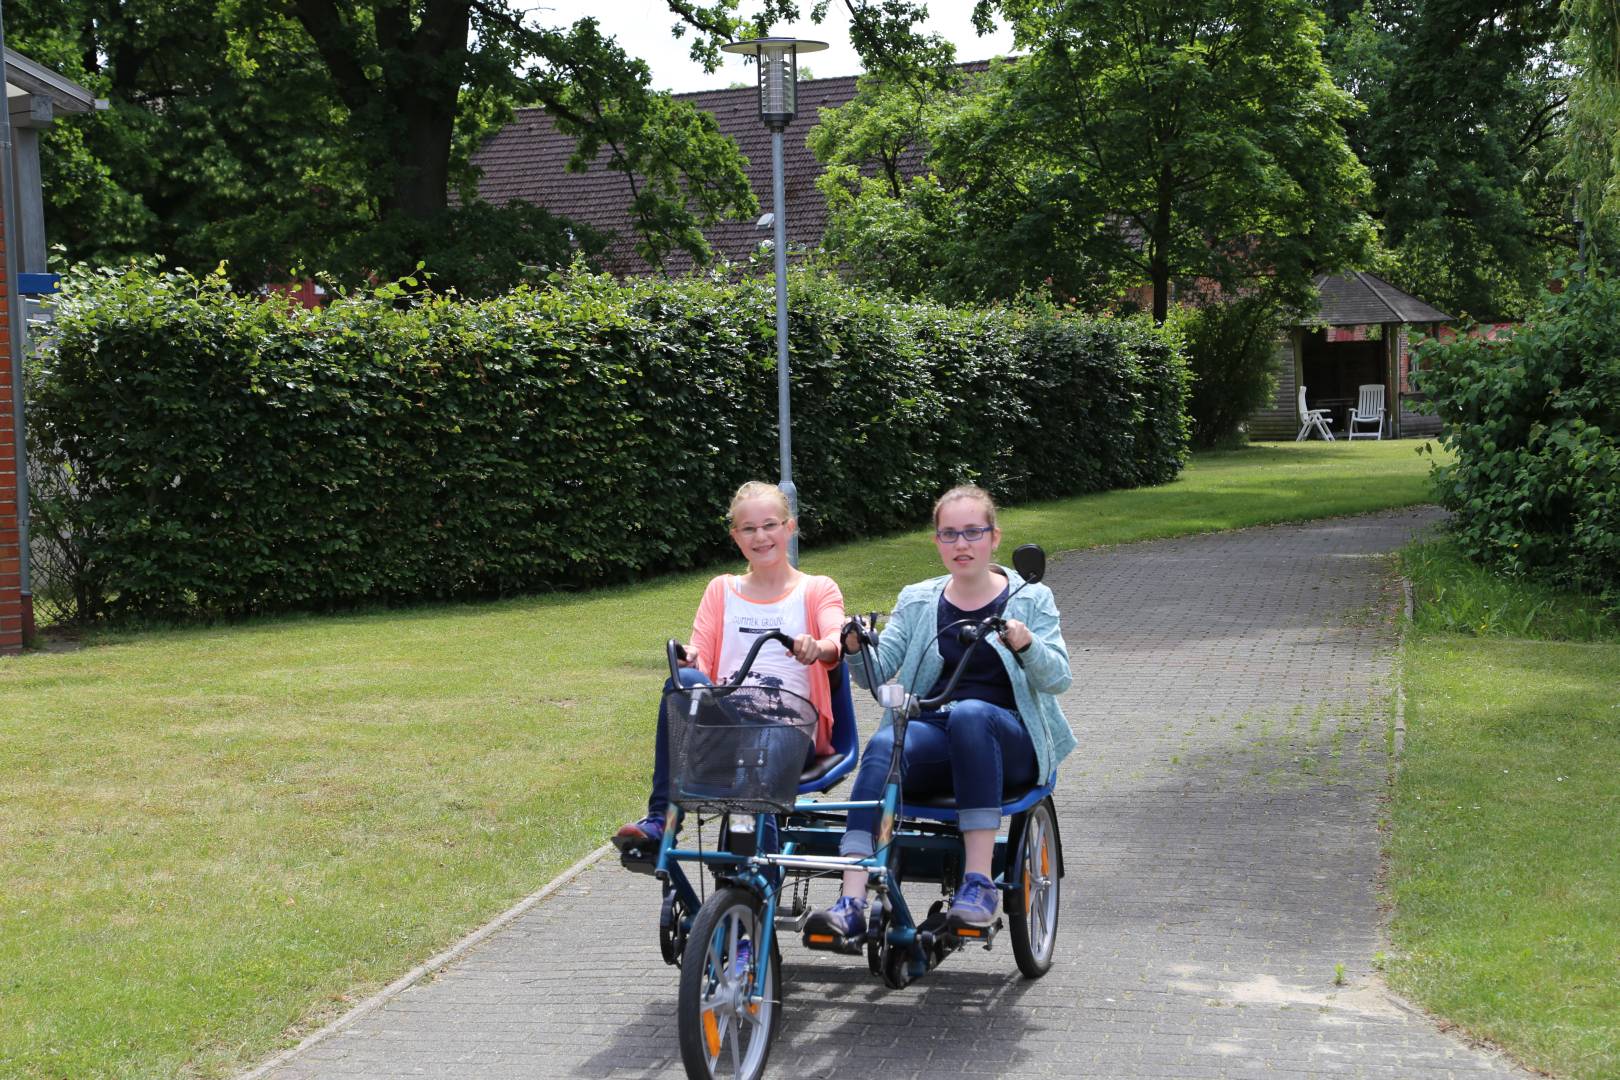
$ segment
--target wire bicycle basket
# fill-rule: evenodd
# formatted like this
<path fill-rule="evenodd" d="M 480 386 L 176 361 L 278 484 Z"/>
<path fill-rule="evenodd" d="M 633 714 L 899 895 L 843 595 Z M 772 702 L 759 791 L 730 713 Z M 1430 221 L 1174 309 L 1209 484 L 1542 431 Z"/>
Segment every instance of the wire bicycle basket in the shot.
<path fill-rule="evenodd" d="M 810 701 L 794 693 L 766 685 L 748 684 L 732 689 L 707 686 L 685 687 L 669 691 L 664 698 L 670 738 L 670 798 L 685 809 L 727 810 L 744 813 L 787 813 L 793 809 L 804 764 L 813 744 L 818 718 L 817 710 Z"/>

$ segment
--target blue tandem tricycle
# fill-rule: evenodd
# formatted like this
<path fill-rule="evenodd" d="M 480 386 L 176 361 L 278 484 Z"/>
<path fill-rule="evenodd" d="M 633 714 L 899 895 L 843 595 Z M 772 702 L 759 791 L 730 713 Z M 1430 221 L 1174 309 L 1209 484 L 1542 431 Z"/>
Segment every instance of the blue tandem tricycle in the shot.
<path fill-rule="evenodd" d="M 833 670 L 833 753 L 808 758 L 817 715 L 808 701 L 778 688 L 744 681 L 761 648 L 773 641 L 791 649 L 792 640 L 779 633 L 762 635 L 730 684 L 682 687 L 678 676 L 679 644 L 667 643 L 674 688 L 666 697 L 670 728 L 672 818 L 657 852 L 630 850 L 622 854 L 626 867 L 652 872 L 663 883 L 658 932 L 663 959 L 680 967 L 677 1019 L 682 1058 L 689 1078 L 758 1078 L 764 1070 L 781 1014 L 781 958 L 776 926 L 792 924 L 807 948 L 865 955 L 871 972 L 893 988 L 904 988 L 970 941 L 989 949 L 1003 927 L 1002 918 L 986 929 L 949 926 L 944 915 L 962 879 L 963 851 L 951 795 L 902 801 L 901 768 L 906 725 L 912 718 L 948 699 L 967 662 L 965 654 L 942 694 L 922 700 L 879 672 L 875 640 L 861 621 L 853 618 L 844 631 L 862 641 L 858 655 L 874 697 L 897 727 L 882 799 L 874 802 L 818 800 L 855 769 L 858 741 L 847 663 Z M 997 839 L 993 866 L 1017 966 L 1027 978 L 1039 978 L 1052 964 L 1059 910 L 1062 849 L 1053 800 L 1054 775 L 1038 786 L 1003 796 L 1007 833 Z M 867 934 L 857 942 L 804 930 L 809 880 L 859 867 L 870 872 Z M 880 806 L 874 855 L 860 858 L 837 854 L 848 810 Z M 1001 629 L 1000 616 L 948 626 L 971 652 L 980 641 Z M 902 883 L 936 882 L 943 894 L 920 919 L 902 891 Z M 1028 584 L 1041 580 L 1045 559 L 1039 548 L 1029 544 L 1015 552 L 1013 563 Z M 716 889 L 703 899 L 685 869 L 691 863 L 714 876 Z M 682 846 L 682 824 L 687 814 L 698 814 L 696 847 Z M 707 850 L 702 843 L 704 814 L 718 815 L 717 841 Z"/>

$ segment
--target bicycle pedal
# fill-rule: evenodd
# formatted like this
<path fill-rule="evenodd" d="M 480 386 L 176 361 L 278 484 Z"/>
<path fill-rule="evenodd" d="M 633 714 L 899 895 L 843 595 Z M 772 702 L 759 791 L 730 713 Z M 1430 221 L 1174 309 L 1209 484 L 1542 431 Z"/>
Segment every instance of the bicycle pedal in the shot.
<path fill-rule="evenodd" d="M 833 952 L 849 955 L 856 955 L 862 952 L 865 942 L 864 938 L 850 938 L 824 931 L 804 931 L 802 938 L 803 944 L 807 949 Z"/>
<path fill-rule="evenodd" d="M 623 868 L 634 873 L 649 875 L 654 874 L 657 862 L 656 853 L 649 855 L 645 853 L 639 848 L 630 848 L 620 852 L 620 863 Z"/>
<path fill-rule="evenodd" d="M 775 923 L 779 926 L 791 926 L 795 934 L 802 932 L 810 914 L 809 908 L 796 914 L 790 911 L 785 911 L 779 908 L 775 916 Z"/>
<path fill-rule="evenodd" d="M 982 942 L 984 948 L 989 952 L 995 938 L 1003 928 L 1003 920 L 999 917 L 988 927 L 982 927 L 962 926 L 950 927 L 950 932 L 963 942 Z"/>

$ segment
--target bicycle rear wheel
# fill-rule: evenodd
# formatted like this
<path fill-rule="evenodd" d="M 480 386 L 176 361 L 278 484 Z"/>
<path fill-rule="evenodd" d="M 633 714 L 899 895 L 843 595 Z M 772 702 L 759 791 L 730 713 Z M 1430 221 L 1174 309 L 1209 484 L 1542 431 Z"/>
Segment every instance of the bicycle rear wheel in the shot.
<path fill-rule="evenodd" d="M 688 1077 L 705 1080 L 721 1077 L 752 1080 L 762 1076 L 780 1021 L 781 964 L 779 956 L 771 956 L 765 986 L 756 988 L 762 964 L 758 946 L 763 930 L 763 900 L 747 890 L 730 886 L 711 895 L 699 911 L 693 923 L 682 960 L 677 1014 L 680 1048 Z"/>
<path fill-rule="evenodd" d="M 1027 811 L 1023 828 L 1022 855 L 1018 866 L 1009 868 L 1009 872 L 1017 874 L 1018 887 L 1008 893 L 1008 919 L 1015 958 L 1021 972 L 1031 980 L 1044 975 L 1051 967 L 1056 937 L 1060 905 L 1061 855 L 1060 842 L 1051 802 L 1048 798 Z"/>

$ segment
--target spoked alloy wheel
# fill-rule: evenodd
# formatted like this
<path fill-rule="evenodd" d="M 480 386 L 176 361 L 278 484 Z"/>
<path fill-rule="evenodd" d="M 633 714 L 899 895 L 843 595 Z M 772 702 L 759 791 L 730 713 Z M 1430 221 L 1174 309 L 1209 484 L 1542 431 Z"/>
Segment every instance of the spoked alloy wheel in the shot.
<path fill-rule="evenodd" d="M 762 902 L 749 891 L 733 887 L 717 891 L 702 906 L 693 923 L 682 960 L 677 1017 L 682 1059 L 689 1077 L 700 1080 L 722 1077 L 750 1080 L 762 1076 L 780 1018 L 781 965 L 779 956 L 772 956 L 761 1000 L 751 1000 L 760 970 L 759 944 L 762 928 Z"/>
<path fill-rule="evenodd" d="M 1056 937 L 1060 904 L 1060 852 L 1058 835 L 1050 800 L 1035 805 L 1026 815 L 1020 865 L 1014 869 L 1019 876 L 1019 886 L 1008 893 L 1009 925 L 1015 958 L 1021 973 L 1032 979 L 1044 975 L 1051 967 Z"/>

